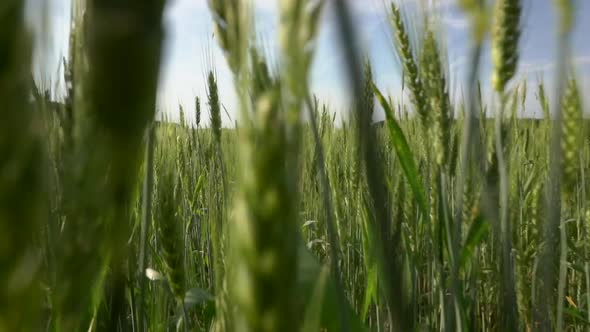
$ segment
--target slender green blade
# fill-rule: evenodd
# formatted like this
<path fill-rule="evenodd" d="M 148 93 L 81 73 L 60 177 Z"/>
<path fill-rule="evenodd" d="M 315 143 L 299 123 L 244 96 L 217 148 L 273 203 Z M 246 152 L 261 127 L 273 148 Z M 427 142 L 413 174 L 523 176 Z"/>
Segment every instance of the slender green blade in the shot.
<path fill-rule="evenodd" d="M 385 112 L 388 130 L 390 135 L 391 142 L 394 147 L 397 156 L 415 197 L 419 205 L 421 213 L 423 214 L 425 218 L 428 218 L 427 200 L 426 199 L 425 191 L 422 185 L 422 180 L 417 170 L 417 167 L 408 143 L 406 138 L 402 130 L 394 116 L 392 108 L 375 84 L 373 83 L 373 90 L 377 98 Z"/>

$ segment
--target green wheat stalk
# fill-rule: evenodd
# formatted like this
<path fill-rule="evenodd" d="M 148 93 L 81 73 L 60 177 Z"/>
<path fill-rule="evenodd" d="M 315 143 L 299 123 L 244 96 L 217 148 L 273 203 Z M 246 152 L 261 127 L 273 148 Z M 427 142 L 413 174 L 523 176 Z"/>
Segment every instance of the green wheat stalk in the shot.
<path fill-rule="evenodd" d="M 492 59 L 494 66 L 492 77 L 492 84 L 495 90 L 500 96 L 500 109 L 496 116 L 495 147 L 499 178 L 499 201 L 500 215 L 499 213 L 501 248 L 501 271 L 502 275 L 501 290 L 501 300 L 504 306 L 510 308 L 503 317 L 503 328 L 517 331 L 519 322 L 518 316 L 512 253 L 512 231 L 509 218 L 508 168 L 504 153 L 503 131 L 504 111 L 507 100 L 505 92 L 507 82 L 514 77 L 519 58 L 518 50 L 520 33 L 520 19 L 522 8 L 520 0 L 501 0 L 495 3 L 494 22 L 492 36 Z"/>
<path fill-rule="evenodd" d="M 25 1 L 9 0 L 0 4 L 0 105 L 0 155 L 2 159 L 0 165 L 0 266 L 0 331 L 36 330 L 41 328 L 39 323 L 41 299 L 39 294 L 38 277 L 39 259 L 34 243 L 46 213 L 45 209 L 43 167 L 43 151 L 39 135 L 42 131 L 38 112 L 34 112 L 29 101 L 31 91 L 31 61 L 32 39 L 25 27 L 24 18 Z"/>

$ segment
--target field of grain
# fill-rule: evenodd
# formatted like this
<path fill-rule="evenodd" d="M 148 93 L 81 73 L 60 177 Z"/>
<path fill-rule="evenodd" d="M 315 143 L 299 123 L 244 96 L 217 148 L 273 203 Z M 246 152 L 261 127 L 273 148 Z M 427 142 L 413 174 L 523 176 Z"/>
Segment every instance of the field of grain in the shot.
<path fill-rule="evenodd" d="M 358 48 L 347 0 L 280 0 L 279 69 L 270 67 L 267 54 L 253 42 L 253 26 L 247 0 L 207 0 L 216 26 L 215 37 L 233 74 L 240 115 L 235 128 L 221 128 L 222 103 L 214 68 L 207 74 L 207 98 L 196 98 L 193 109 L 180 109 L 180 121 L 155 120 L 157 86 L 163 36 L 162 14 L 166 0 L 88 0 L 75 2 L 69 54 L 64 61 L 65 99 L 56 101 L 53 92 L 31 80 L 32 39 L 24 24 L 24 0 L 2 0 L 0 7 L 0 331 L 223 331 L 254 332 L 332 331 L 588 331 L 590 320 L 590 123 L 584 116 L 584 99 L 569 61 L 575 0 L 557 0 L 559 48 L 555 98 L 549 99 L 545 84 L 517 80 L 522 4 L 521 0 L 458 1 L 470 20 L 472 50 L 463 98 L 450 98 L 449 78 L 435 20 L 426 14 L 417 30 L 398 0 L 387 7 L 395 51 L 404 74 L 404 101 L 384 95 L 373 80 L 372 67 Z M 349 119 L 337 125 L 332 109 L 310 91 L 308 82 L 321 13 L 329 1 L 336 14 L 340 43 L 353 100 Z M 482 78 L 479 73 L 484 41 L 490 38 L 493 66 L 492 77 Z M 533 120 L 525 117 L 526 98 L 536 99 L 545 117 Z M 480 79 L 492 80 L 494 103 L 487 103 L 482 96 Z M 373 111 L 384 110 L 387 120 L 372 124 Z M 209 127 L 200 124 L 209 116 Z"/>

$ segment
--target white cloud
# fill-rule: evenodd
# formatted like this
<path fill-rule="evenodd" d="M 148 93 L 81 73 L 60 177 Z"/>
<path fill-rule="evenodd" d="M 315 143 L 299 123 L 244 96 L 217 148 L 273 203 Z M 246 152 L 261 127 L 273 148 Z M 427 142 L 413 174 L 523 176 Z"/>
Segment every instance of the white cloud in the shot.
<path fill-rule="evenodd" d="M 532 60 L 521 63 L 519 67 L 519 71 L 524 74 L 527 75 L 546 72 L 552 69 L 555 65 L 553 61 L 547 60 L 538 60 L 536 61 Z"/>
<path fill-rule="evenodd" d="M 531 60 L 521 63 L 519 70 L 522 74 L 528 75 L 538 73 L 546 73 L 554 69 L 556 64 L 554 60 Z M 581 69 L 590 68 L 590 55 L 582 55 L 573 57 L 572 63 L 577 69 Z"/>
<path fill-rule="evenodd" d="M 469 27 L 470 23 L 467 17 L 463 16 L 459 17 L 453 17 L 447 14 L 448 15 L 443 15 L 442 20 L 443 24 L 444 24 L 448 27 L 454 29 L 462 29 L 460 30 L 466 29 Z"/>
<path fill-rule="evenodd" d="M 590 64 L 590 55 L 585 55 L 581 56 L 578 56 L 574 58 L 573 63 L 577 66 L 589 66 Z"/>

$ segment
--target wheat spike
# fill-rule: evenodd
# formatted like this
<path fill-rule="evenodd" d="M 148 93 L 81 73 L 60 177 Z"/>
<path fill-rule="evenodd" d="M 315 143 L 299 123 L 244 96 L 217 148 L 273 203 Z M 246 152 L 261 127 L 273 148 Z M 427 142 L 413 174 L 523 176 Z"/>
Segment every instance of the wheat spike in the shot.
<path fill-rule="evenodd" d="M 522 9 L 520 0 L 497 0 L 495 10 L 495 20 L 493 28 L 492 43 L 492 59 L 494 66 L 494 70 L 492 76 L 492 83 L 495 90 L 500 93 L 504 92 L 506 84 L 514 75 L 516 70 L 519 57 L 518 46 L 520 35 L 520 18 Z"/>
<path fill-rule="evenodd" d="M 197 95 L 197 97 L 195 97 L 195 118 L 196 126 L 198 127 L 200 126 L 201 118 L 201 106 L 200 99 Z"/>
<path fill-rule="evenodd" d="M 221 140 L 221 114 L 219 98 L 218 93 L 218 87 L 217 82 L 215 76 L 211 70 L 208 75 L 208 100 L 210 112 L 210 125 L 213 132 L 214 139 L 217 144 L 220 144 Z"/>
<path fill-rule="evenodd" d="M 244 0 L 207 0 L 213 16 L 215 35 L 221 48 L 224 52 L 229 65 L 232 71 L 237 74 L 241 72 L 246 58 L 249 33 L 249 18 L 250 16 L 249 9 Z"/>
<path fill-rule="evenodd" d="M 422 82 L 419 76 L 418 69 L 408 34 L 402 18 L 400 10 L 396 5 L 392 3 L 392 19 L 394 27 L 394 31 L 396 42 L 397 51 L 403 66 L 405 79 L 408 84 L 412 97 L 412 101 L 419 116 L 423 126 L 427 130 L 429 121 L 428 114 L 428 109 Z"/>
<path fill-rule="evenodd" d="M 563 97 L 562 110 L 563 114 L 562 131 L 562 155 L 564 183 L 564 190 L 571 191 L 575 188 L 577 173 L 579 166 L 579 153 L 581 145 L 582 125 L 582 105 L 577 84 L 575 79 L 570 79 L 567 86 Z"/>
<path fill-rule="evenodd" d="M 449 115 L 450 104 L 447 91 L 445 75 L 443 71 L 439 47 L 432 30 L 428 29 L 425 35 L 421 60 L 421 64 L 424 86 L 429 103 L 432 122 L 431 130 L 433 139 L 433 147 L 436 163 L 440 166 L 445 165 L 449 150 L 448 146 L 450 135 L 449 131 L 450 123 Z"/>

